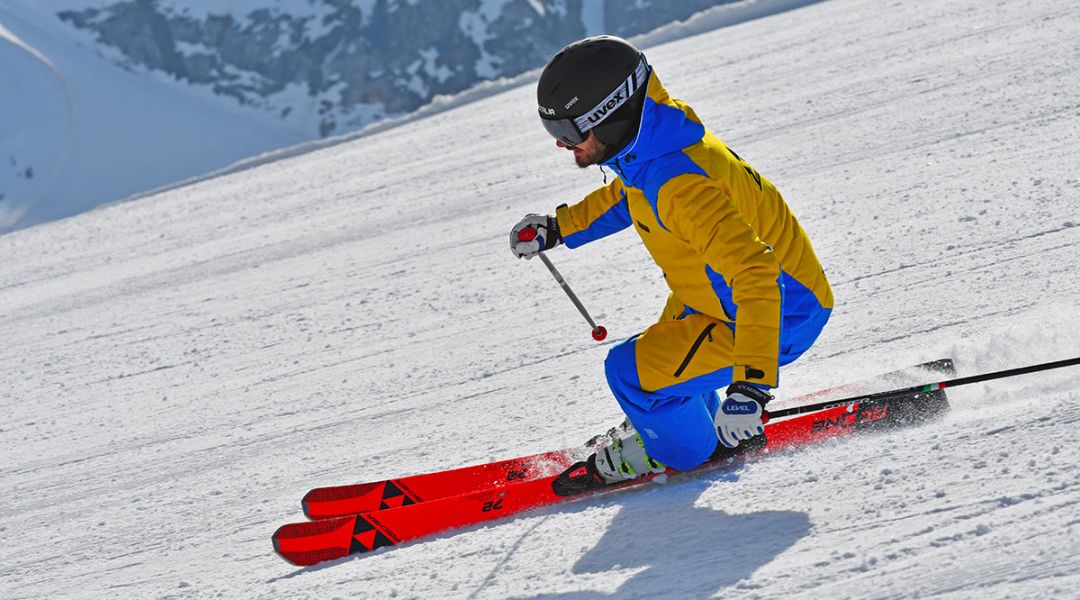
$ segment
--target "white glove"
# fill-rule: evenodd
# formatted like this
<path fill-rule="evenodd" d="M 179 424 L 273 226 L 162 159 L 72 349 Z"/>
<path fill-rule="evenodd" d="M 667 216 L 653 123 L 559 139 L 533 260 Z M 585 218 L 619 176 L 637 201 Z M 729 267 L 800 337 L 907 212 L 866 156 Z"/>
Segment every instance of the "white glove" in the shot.
<path fill-rule="evenodd" d="M 735 382 L 726 389 L 727 397 L 717 411 L 714 418 L 720 442 L 728 448 L 735 448 L 741 440 L 748 440 L 754 436 L 764 434 L 763 407 L 772 397 L 767 391 L 744 382 Z"/>
<path fill-rule="evenodd" d="M 558 227 L 557 218 L 550 216 L 530 214 L 515 225 L 510 234 L 510 244 L 512 252 L 516 257 L 530 259 L 545 250 L 552 249 L 563 242 Z"/>

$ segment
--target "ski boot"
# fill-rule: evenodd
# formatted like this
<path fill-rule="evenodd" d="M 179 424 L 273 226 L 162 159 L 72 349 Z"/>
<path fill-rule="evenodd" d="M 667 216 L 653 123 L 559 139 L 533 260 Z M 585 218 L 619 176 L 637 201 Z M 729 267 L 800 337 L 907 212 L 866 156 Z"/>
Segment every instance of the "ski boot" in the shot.
<path fill-rule="evenodd" d="M 600 446 L 609 445 L 614 440 L 618 438 L 626 438 L 637 432 L 627 416 L 618 426 L 610 428 L 606 433 L 599 434 L 591 438 L 583 444 L 587 447 L 592 448 Z"/>
<path fill-rule="evenodd" d="M 557 495 L 566 496 L 583 493 L 591 490 L 653 474 L 662 473 L 666 470 L 665 466 L 649 456 L 645 450 L 643 440 L 628 421 L 624 421 L 623 425 L 612 429 L 608 433 L 595 437 L 586 444 L 598 449 L 584 461 L 574 464 L 558 477 L 553 484 L 553 489 Z"/>

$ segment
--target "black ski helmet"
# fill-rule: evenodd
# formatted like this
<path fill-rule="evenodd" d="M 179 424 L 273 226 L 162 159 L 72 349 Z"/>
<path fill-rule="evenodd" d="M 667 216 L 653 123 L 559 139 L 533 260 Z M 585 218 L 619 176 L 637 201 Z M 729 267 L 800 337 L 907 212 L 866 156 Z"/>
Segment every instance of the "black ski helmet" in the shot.
<path fill-rule="evenodd" d="M 563 48 L 545 66 L 537 86 L 537 95 L 540 117 L 545 128 L 553 137 L 570 145 L 579 144 L 587 138 L 590 130 L 609 148 L 607 159 L 614 155 L 633 139 L 639 126 L 650 69 L 644 55 L 626 40 L 611 35 L 601 35 L 582 39 Z"/>

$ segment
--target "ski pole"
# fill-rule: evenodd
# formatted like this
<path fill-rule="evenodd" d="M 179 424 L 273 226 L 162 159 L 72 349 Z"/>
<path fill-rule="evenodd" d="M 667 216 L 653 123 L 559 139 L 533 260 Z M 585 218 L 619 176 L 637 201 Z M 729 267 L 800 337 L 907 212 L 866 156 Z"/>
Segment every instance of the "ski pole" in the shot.
<path fill-rule="evenodd" d="M 1060 368 L 1080 365 L 1080 357 L 1068 359 L 988 373 L 977 375 L 957 378 L 899 389 L 885 391 L 859 396 L 773 411 L 769 411 L 770 418 L 777 418 L 819 411 L 824 409 L 842 405 L 866 402 L 897 395 L 925 393 L 953 387 Z"/>
<path fill-rule="evenodd" d="M 601 341 L 605 339 L 607 335 L 607 330 L 602 326 L 597 325 L 593 320 L 585 308 L 547 256 L 541 252 L 538 255 L 542 261 L 579 311 L 588 323 L 592 329 L 592 336 L 594 340 Z"/>

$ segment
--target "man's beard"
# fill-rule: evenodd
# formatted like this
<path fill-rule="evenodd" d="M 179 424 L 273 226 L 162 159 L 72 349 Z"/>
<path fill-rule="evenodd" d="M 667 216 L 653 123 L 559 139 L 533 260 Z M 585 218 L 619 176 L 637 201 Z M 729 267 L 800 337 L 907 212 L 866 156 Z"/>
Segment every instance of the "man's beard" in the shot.
<path fill-rule="evenodd" d="M 582 169 L 588 168 L 590 166 L 600 164 L 607 147 L 600 144 L 595 153 L 587 153 L 582 156 L 574 155 L 575 161 L 578 167 Z"/>

